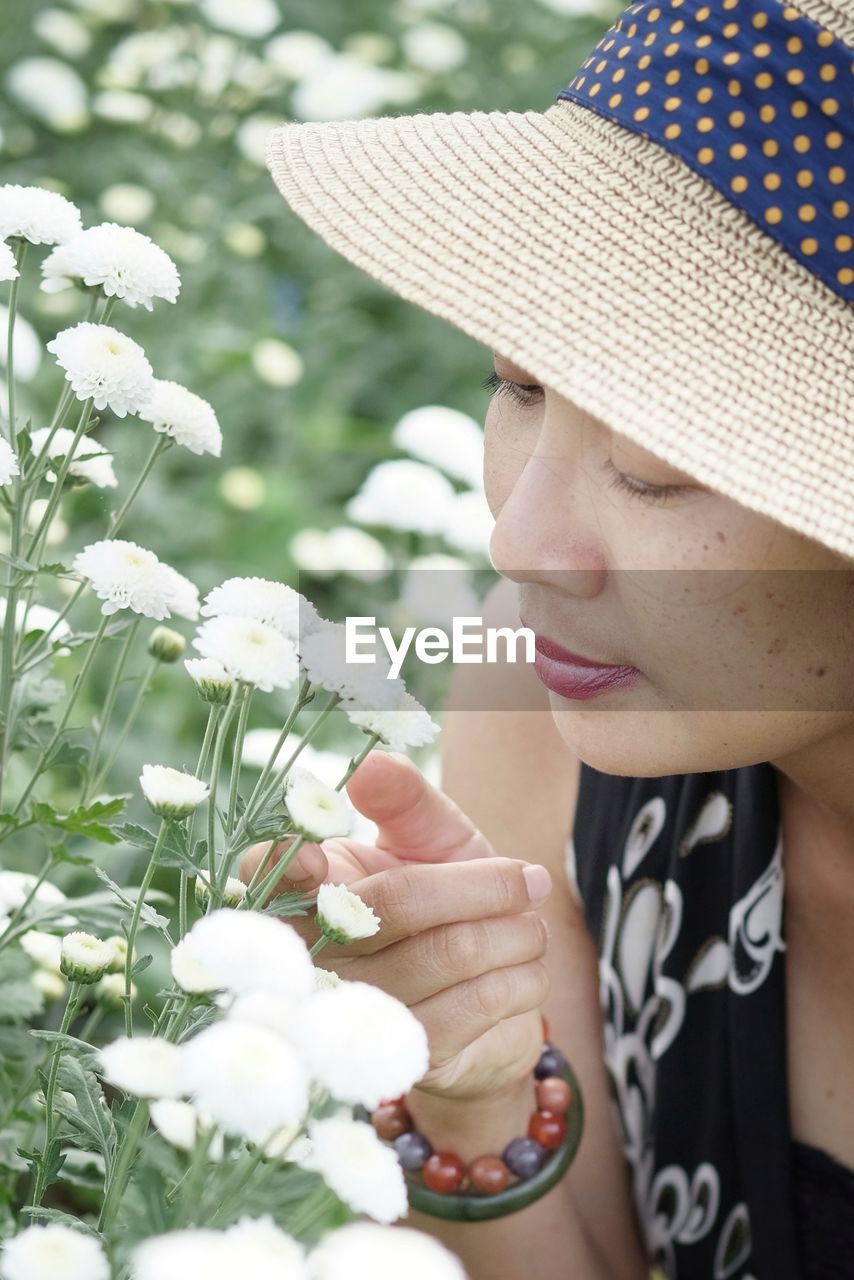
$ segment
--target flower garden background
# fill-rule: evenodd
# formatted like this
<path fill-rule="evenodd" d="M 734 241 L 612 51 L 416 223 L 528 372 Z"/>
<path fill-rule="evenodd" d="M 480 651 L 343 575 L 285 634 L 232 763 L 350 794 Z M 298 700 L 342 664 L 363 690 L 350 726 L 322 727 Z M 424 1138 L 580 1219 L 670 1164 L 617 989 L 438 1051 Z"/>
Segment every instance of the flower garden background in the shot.
<path fill-rule="evenodd" d="M 478 466 L 489 354 L 462 334 L 391 295 L 335 255 L 285 209 L 263 165 L 264 136 L 280 120 L 353 118 L 399 111 L 545 108 L 618 9 L 577 0 L 416 0 L 315 4 L 293 0 L 76 0 L 0 7 L 0 223 L 9 249 L 0 261 L 0 386 L 0 551 L 5 582 L 0 720 L 4 729 L 0 851 L 0 1240 L 4 1280 L 161 1280 L 226 1253 L 255 1276 L 343 1276 L 333 1231 L 361 1213 L 386 1224 L 402 1217 L 398 1184 L 377 1152 L 333 1104 L 354 1105 L 405 1091 L 425 1068 L 417 1023 L 391 999 L 314 985 L 304 944 L 235 887 L 236 859 L 253 837 L 372 834 L 342 799 L 342 781 L 373 745 L 408 750 L 431 777 L 437 773 L 437 727 L 417 704 L 397 702 L 393 732 L 376 689 L 343 681 L 323 621 L 362 611 L 366 581 L 400 621 L 441 621 L 395 577 L 399 565 L 454 570 L 454 609 L 487 568 L 488 520 Z M 364 1087 L 351 1096 L 328 1063 L 341 1049 L 327 1030 L 375 1017 L 395 1047 L 394 1064 L 346 1062 Z M 257 1057 L 280 1082 L 277 1100 L 259 1093 L 255 1113 L 229 1111 L 228 1064 L 237 1052 Z M 400 1274 L 406 1244 L 398 1228 L 394 1257 L 377 1237 L 348 1238 L 373 1274 Z M 299 1044 L 276 1037 L 269 1005 L 304 996 Z M 325 904 L 329 932 L 377 928 L 346 896 Z M 423 1240 L 407 1269 L 440 1280 L 460 1274 L 449 1257 L 428 1254 Z M 185 1255 L 156 1237 L 189 1227 L 218 1233 Z M 297 1164 L 294 1143 L 311 1099 L 313 1159 Z M 246 976 L 272 965 L 288 982 L 264 986 Z M 303 630 L 316 634 L 296 662 L 296 605 Z M 122 367 L 104 386 L 105 349 Z M 370 1170 L 375 1199 L 354 1190 Z M 271 914 L 285 917 L 301 904 L 282 900 Z M 303 1257 L 326 1230 L 327 1252 Z M 287 763 L 307 725 L 312 739 Z M 77 457 L 63 452 L 77 431 Z"/>

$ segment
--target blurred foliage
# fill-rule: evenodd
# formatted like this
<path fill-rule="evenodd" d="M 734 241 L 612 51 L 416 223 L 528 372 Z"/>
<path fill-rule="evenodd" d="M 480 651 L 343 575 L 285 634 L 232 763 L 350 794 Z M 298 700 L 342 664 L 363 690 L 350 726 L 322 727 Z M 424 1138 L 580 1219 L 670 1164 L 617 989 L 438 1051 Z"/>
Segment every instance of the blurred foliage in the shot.
<path fill-rule="evenodd" d="M 165 248 L 178 262 L 184 285 L 174 311 L 161 301 L 152 313 L 119 307 L 111 321 L 143 344 L 157 376 L 181 382 L 213 403 L 226 437 L 220 462 L 173 449 L 146 485 L 121 535 L 150 547 L 196 581 L 203 592 L 230 574 L 253 574 L 291 581 L 334 617 L 340 577 L 328 585 L 296 571 L 288 541 L 300 528 L 348 523 L 342 509 L 376 461 L 393 455 L 389 430 L 405 411 L 425 403 L 453 406 L 482 419 L 487 396 L 479 384 L 492 367 L 489 351 L 443 321 L 399 298 L 339 256 L 287 209 L 262 164 L 258 141 L 268 123 L 297 117 L 293 98 L 300 81 L 275 63 L 272 40 L 297 30 L 319 34 L 336 51 L 404 77 L 408 99 L 350 113 L 545 109 L 623 6 L 608 0 L 572 4 L 565 0 L 323 0 L 278 0 L 279 23 L 256 38 L 213 26 L 207 14 L 238 24 L 255 1 L 169 3 L 164 0 L 18 0 L 0 6 L 0 120 L 4 181 L 55 186 L 81 206 L 85 226 L 110 218 L 137 226 Z M 188 683 L 162 672 L 150 696 L 164 714 L 146 714 L 134 733 L 133 758 L 163 759 L 162 724 L 168 715 L 172 763 L 192 766 L 201 714 Z M 133 418 L 118 422 L 103 414 L 96 435 L 114 450 L 122 490 L 132 482 L 149 447 L 149 429 Z M 16 68 L 30 58 L 50 58 L 71 67 L 85 88 L 83 109 L 63 120 L 61 80 L 45 71 L 31 102 L 15 88 Z M 37 294 L 31 280 L 21 306 L 44 340 L 83 316 L 83 301 L 75 293 Z M 446 71 L 413 65 L 413 42 L 426 26 L 463 37 L 463 60 Z M 73 499 L 72 549 L 102 535 L 110 496 L 88 488 Z M 293 385 L 271 385 L 257 344 L 272 339 L 289 345 L 303 370 Z M 38 426 L 52 407 L 61 375 L 52 369 L 23 390 L 21 410 Z M 146 120 L 117 121 L 118 110 L 146 115 Z M 138 216 L 116 215 L 125 184 L 124 204 Z"/>

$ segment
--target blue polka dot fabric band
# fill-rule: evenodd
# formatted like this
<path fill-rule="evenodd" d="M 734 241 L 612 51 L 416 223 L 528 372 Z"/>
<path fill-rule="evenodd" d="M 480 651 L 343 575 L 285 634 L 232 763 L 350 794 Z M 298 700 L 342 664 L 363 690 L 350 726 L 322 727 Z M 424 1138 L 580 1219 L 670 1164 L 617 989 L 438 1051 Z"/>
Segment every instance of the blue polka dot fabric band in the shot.
<path fill-rule="evenodd" d="M 648 137 L 681 157 L 845 300 L 854 301 L 854 52 L 843 41 L 792 7 L 773 0 L 718 0 L 710 5 L 691 0 L 640 1 L 625 9 L 557 99 L 569 99 Z"/>

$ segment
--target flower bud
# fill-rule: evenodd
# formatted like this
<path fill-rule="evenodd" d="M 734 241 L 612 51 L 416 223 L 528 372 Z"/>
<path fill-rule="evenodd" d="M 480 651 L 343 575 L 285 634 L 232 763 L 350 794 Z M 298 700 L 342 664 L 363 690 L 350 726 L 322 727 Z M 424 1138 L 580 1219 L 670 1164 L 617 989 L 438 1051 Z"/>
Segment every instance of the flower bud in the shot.
<path fill-rule="evenodd" d="M 208 796 L 210 790 L 204 782 L 193 775 L 167 766 L 145 764 L 140 775 L 140 782 L 143 793 L 153 811 L 159 816 L 170 819 L 183 819 L 190 815 Z"/>
<path fill-rule="evenodd" d="M 159 661 L 165 663 L 176 663 L 186 649 L 186 640 L 180 633 L 168 627 L 158 626 L 151 633 L 148 644 L 148 652 Z"/>
<path fill-rule="evenodd" d="M 60 966 L 62 973 L 72 981 L 87 984 L 96 983 L 103 977 L 113 959 L 114 952 L 111 944 L 88 933 L 81 931 L 75 931 L 64 936 L 62 940 Z"/>
<path fill-rule="evenodd" d="M 241 906 L 246 896 L 248 890 L 246 885 L 236 877 L 228 877 L 226 881 L 222 906 L 230 908 L 237 908 Z M 194 895 L 196 903 L 202 911 L 206 910 L 210 897 L 209 882 L 203 875 L 197 875 L 194 886 Z"/>
<path fill-rule="evenodd" d="M 185 660 L 185 667 L 194 682 L 202 700 L 210 704 L 222 705 L 228 702 L 234 687 L 234 680 L 220 663 L 212 659 L 201 658 Z"/>

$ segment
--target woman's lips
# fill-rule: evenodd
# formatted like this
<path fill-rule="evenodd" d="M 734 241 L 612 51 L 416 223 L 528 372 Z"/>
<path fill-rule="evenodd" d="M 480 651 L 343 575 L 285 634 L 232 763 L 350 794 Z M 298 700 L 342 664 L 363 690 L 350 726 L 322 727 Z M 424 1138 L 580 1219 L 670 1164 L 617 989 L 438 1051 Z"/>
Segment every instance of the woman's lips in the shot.
<path fill-rule="evenodd" d="M 630 687 L 640 678 L 641 672 L 633 666 L 602 664 L 572 653 L 546 637 L 535 633 L 535 672 L 543 684 L 564 697 L 581 700 L 586 700 L 612 689 Z"/>

